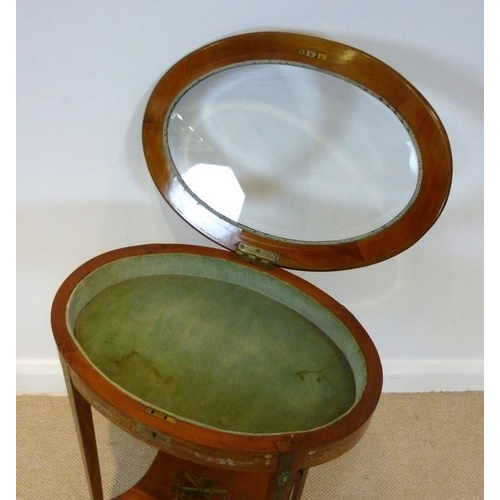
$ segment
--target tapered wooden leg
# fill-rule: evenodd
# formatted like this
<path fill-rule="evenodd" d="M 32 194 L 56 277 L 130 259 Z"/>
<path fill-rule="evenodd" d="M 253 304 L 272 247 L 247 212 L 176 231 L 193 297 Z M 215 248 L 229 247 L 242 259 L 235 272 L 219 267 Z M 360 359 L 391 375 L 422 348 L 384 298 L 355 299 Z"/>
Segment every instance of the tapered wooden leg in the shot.
<path fill-rule="evenodd" d="M 272 474 L 272 478 L 266 499 L 273 500 L 299 500 L 305 480 L 302 470 L 293 470 L 292 466 L 294 459 L 294 453 L 282 453 L 279 458 L 278 469 L 276 473 Z"/>
<path fill-rule="evenodd" d="M 75 388 L 70 377 L 69 368 L 65 362 L 61 357 L 61 362 L 63 369 L 67 390 L 75 424 L 86 475 L 90 496 L 90 500 L 103 500 L 103 492 L 94 425 L 92 414 L 91 406 Z"/>
<path fill-rule="evenodd" d="M 300 470 L 296 482 L 291 499 L 292 500 L 300 500 L 302 496 L 302 495 L 309 469 L 303 469 L 305 470 Z"/>

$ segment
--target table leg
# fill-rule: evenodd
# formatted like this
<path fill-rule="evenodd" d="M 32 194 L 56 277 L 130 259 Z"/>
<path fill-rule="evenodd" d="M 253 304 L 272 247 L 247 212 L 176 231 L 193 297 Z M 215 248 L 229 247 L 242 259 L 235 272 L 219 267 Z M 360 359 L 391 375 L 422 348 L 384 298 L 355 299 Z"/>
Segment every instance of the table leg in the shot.
<path fill-rule="evenodd" d="M 293 471 L 291 467 L 294 459 L 293 453 L 283 453 L 280 458 L 278 466 L 278 471 L 272 475 L 273 479 L 272 478 L 270 489 L 267 498 L 270 500 L 300 500 L 301 498 L 307 476 L 308 469 L 297 470 Z"/>
<path fill-rule="evenodd" d="M 91 406 L 76 389 L 72 382 L 68 367 L 65 361 L 61 359 L 68 395 L 75 424 L 86 475 L 90 496 L 90 500 L 103 500 L 103 492 L 94 425 Z"/>
<path fill-rule="evenodd" d="M 298 476 L 293 492 L 293 496 L 292 494 L 291 500 L 299 500 L 301 499 L 306 480 L 308 472 L 308 469 L 304 469 L 299 471 L 299 478 Z"/>

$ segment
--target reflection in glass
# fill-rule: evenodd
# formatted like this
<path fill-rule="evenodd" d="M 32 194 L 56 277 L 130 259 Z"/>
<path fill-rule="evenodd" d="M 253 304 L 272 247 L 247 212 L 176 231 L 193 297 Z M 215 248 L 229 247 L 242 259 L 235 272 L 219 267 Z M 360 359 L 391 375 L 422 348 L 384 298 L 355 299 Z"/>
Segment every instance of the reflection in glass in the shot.
<path fill-rule="evenodd" d="M 238 221 L 242 210 L 245 198 L 245 194 L 239 184 L 236 177 L 230 167 L 217 165 L 213 165 L 200 163 L 191 167 L 182 176 L 184 181 L 195 194 L 216 211 L 224 215 L 234 221 Z"/>
<path fill-rule="evenodd" d="M 378 229 L 400 215 L 415 194 L 419 179 L 418 151 L 410 135 L 397 115 L 378 99 L 364 90 L 336 76 L 310 68 L 278 64 L 253 64 L 229 68 L 214 74 L 193 85 L 176 103 L 167 122 L 166 139 L 171 157 L 182 179 L 194 195 L 226 218 L 254 230 L 282 238 L 305 241 L 331 241 L 355 238 Z"/>

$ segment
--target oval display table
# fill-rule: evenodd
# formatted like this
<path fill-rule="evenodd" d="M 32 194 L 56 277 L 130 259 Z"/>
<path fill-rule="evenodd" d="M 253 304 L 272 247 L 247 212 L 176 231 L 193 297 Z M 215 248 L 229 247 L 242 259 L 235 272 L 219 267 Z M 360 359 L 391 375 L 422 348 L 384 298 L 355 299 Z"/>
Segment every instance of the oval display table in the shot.
<path fill-rule="evenodd" d="M 309 468 L 329 461 L 348 451 L 363 436 L 383 389 L 380 358 L 368 334 L 350 312 L 329 295 L 287 269 L 319 271 L 345 270 L 373 264 L 398 254 L 416 242 L 437 220 L 446 202 L 451 182 L 451 155 L 446 134 L 432 107 L 410 83 L 382 62 L 354 48 L 323 39 L 287 33 L 253 33 L 220 40 L 186 56 L 165 73 L 153 91 L 144 114 L 143 140 L 146 163 L 156 187 L 172 208 L 193 227 L 225 249 L 173 244 L 150 244 L 118 249 L 95 257 L 70 274 L 58 291 L 52 307 L 52 325 L 67 383 L 92 499 L 103 499 L 92 408 L 135 437 L 159 450 L 148 472 L 135 486 L 115 498 L 175 500 L 300 500 Z"/>

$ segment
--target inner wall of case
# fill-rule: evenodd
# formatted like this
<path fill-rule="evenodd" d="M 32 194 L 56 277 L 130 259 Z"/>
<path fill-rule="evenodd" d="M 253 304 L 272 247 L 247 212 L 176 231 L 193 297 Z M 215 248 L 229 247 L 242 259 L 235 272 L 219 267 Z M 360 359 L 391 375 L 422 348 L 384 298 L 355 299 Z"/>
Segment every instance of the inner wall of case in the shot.
<path fill-rule="evenodd" d="M 107 263 L 87 275 L 75 288 L 68 302 L 66 315 L 68 328 L 78 345 L 80 345 L 75 336 L 75 325 L 82 310 L 97 296 L 114 285 L 138 278 L 163 275 L 195 277 L 221 281 L 251 290 L 291 309 L 321 330 L 343 353 L 353 373 L 355 385 L 355 396 L 351 410 L 359 400 L 365 388 L 367 368 L 363 354 L 355 338 L 339 318 L 308 295 L 283 281 L 257 269 L 222 259 L 181 253 L 163 253 L 127 257 Z M 133 397 L 142 401 L 137 395 L 128 393 Z M 194 423 L 204 425 L 198 418 Z M 163 411 L 169 408 L 158 408 Z M 231 309 L 226 313 L 231 315 Z M 80 346 L 84 355 L 85 350 Z M 183 420 L 182 415 L 177 416 Z"/>

